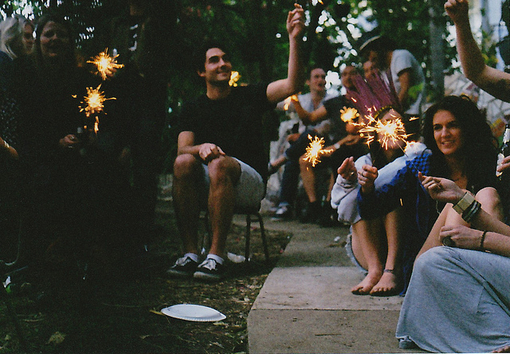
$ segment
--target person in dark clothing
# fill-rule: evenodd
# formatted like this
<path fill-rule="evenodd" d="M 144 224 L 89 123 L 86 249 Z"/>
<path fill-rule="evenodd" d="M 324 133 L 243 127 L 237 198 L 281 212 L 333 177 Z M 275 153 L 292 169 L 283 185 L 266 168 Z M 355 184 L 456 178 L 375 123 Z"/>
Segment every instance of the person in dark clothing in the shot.
<path fill-rule="evenodd" d="M 303 69 L 300 53 L 304 23 L 304 12 L 300 5 L 295 5 L 295 9 L 288 14 L 287 25 L 290 45 L 288 78 L 270 83 L 235 87 L 229 85 L 232 67 L 229 57 L 223 45 L 207 43 L 199 52 L 197 58 L 197 74 L 205 79 L 207 93 L 184 107 L 180 119 L 181 126 L 178 138 L 178 155 L 174 164 L 173 195 L 179 230 L 185 253 L 168 271 L 169 275 L 219 281 L 224 275 L 224 257 L 226 240 L 235 207 L 257 208 L 265 193 L 267 161 L 262 142 L 262 113 L 272 110 L 278 102 L 300 90 L 305 82 L 302 77 Z M 199 264 L 197 231 L 201 203 L 207 205 L 212 232 L 212 244 L 206 259 Z"/>

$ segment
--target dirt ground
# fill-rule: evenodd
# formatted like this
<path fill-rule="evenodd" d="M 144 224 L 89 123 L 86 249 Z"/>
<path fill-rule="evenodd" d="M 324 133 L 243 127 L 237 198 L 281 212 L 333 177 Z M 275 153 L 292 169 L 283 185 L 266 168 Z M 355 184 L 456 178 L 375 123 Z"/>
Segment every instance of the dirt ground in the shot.
<path fill-rule="evenodd" d="M 25 350 L 37 353 L 247 353 L 247 315 L 265 280 L 291 237 L 290 233 L 271 231 L 267 232 L 270 248 L 270 265 L 265 264 L 258 228 L 254 227 L 252 233 L 252 261 L 247 263 L 229 263 L 226 280 L 213 284 L 198 282 L 191 279 L 177 280 L 168 278 L 164 272 L 173 262 L 179 253 L 179 243 L 170 201 L 160 201 L 158 208 L 158 228 L 149 246 L 149 250 L 140 257 L 131 259 L 106 274 L 84 280 L 66 267 L 43 271 L 35 284 L 15 285 L 5 301 L 0 301 L 0 353 L 21 353 Z M 183 303 L 204 305 L 214 308 L 226 315 L 226 319 L 218 322 L 192 322 L 174 319 L 161 313 L 162 308 Z M 228 251 L 239 255 L 244 254 L 244 227 L 234 225 L 228 239 Z M 21 328 L 22 341 L 15 330 L 13 318 L 8 313 L 6 303 L 11 304 Z"/>

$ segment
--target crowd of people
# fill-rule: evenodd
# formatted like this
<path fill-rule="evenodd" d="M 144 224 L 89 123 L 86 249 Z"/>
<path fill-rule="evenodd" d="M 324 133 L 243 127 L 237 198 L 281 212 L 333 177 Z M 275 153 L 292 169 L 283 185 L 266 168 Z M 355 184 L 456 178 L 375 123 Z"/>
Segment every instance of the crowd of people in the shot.
<path fill-rule="evenodd" d="M 289 45 L 287 78 L 237 87 L 230 85 L 232 66 L 226 44 L 207 40 L 192 57 L 196 72 L 205 82 L 206 93 L 184 104 L 178 118 L 177 156 L 173 168 L 173 201 L 183 253 L 167 271 L 167 275 L 217 281 L 225 276 L 226 241 L 234 213 L 241 211 L 259 211 L 269 176 L 285 165 L 275 217 L 293 218 L 299 178 L 303 182 L 307 203 L 301 222 L 317 222 L 325 215 L 350 226 L 346 252 L 366 277 L 352 288 L 352 294 L 382 296 L 405 295 L 396 333 L 402 348 L 417 346 L 427 351 L 450 352 L 510 351 L 510 287 L 507 270 L 510 266 L 510 226 L 505 224 L 507 186 L 495 175 L 510 168 L 510 156 L 497 165 L 498 144 L 485 117 L 475 103 L 465 96 L 446 96 L 422 112 L 425 78 L 418 62 L 408 50 L 398 48 L 388 36 L 372 33 L 357 46 L 362 63 L 344 66 L 341 76 L 345 94 L 331 98 L 326 93 L 324 68 L 312 67 L 307 78 L 302 50 L 305 21 L 303 8 L 296 4 L 286 19 Z M 84 260 L 100 268 L 138 251 L 154 222 L 158 142 L 163 127 L 165 90 L 145 52 L 153 29 L 143 1 L 131 0 L 124 16 L 113 22 L 102 38 L 105 47 L 114 48 L 125 68 L 110 72 L 106 82 L 77 63 L 72 29 L 64 18 L 49 13 L 38 19 L 36 26 L 19 15 L 0 22 L 0 152 L 1 164 L 0 226 L 8 235 L 24 234 L 22 261 L 29 265 Z M 458 52 L 464 74 L 482 89 L 503 100 L 510 101 L 510 74 L 487 66 L 470 30 L 467 0 L 448 0 L 444 7 L 456 26 Z M 289 97 L 300 121 L 288 138 L 288 148 L 273 161 L 268 161 L 263 138 L 263 116 Z M 98 131 L 77 101 L 98 85 L 117 100 L 107 101 L 108 119 L 100 115 Z M 210 247 L 204 256 L 198 246 L 199 217 L 206 210 L 212 236 Z M 305 155 L 308 143 L 314 136 L 326 142 L 321 164 L 314 165 Z M 397 125 L 402 134 L 384 138 L 377 125 Z M 15 252 L 12 237 L 2 237 L 1 256 Z M 325 197 L 319 198 L 317 173 L 327 172 Z M 343 114 L 349 107 L 358 112 L 347 120 Z M 310 93 L 301 95 L 306 80 Z"/>

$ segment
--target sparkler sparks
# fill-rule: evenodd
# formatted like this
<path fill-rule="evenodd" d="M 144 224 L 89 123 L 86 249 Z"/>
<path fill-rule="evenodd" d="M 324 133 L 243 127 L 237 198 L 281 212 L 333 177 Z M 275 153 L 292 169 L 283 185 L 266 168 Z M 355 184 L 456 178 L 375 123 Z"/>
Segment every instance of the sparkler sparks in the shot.
<path fill-rule="evenodd" d="M 111 98 L 105 98 L 104 92 L 100 91 L 101 84 L 97 88 L 87 87 L 87 94 L 84 98 L 83 103 L 87 105 L 83 107 L 80 106 L 80 112 L 85 112 L 86 117 L 90 117 L 91 115 L 100 113 L 104 107 L 104 102 L 107 100 L 113 100 L 117 99 L 113 97 Z"/>
<path fill-rule="evenodd" d="M 238 86 L 237 83 L 241 76 L 238 71 L 232 71 L 229 83 L 229 86 L 236 87 Z"/>
<path fill-rule="evenodd" d="M 322 137 L 317 137 L 312 138 L 312 136 L 308 134 L 308 139 L 310 140 L 310 144 L 307 146 L 304 160 L 311 162 L 313 168 L 314 167 L 321 162 L 320 159 L 322 155 L 327 154 L 334 150 L 330 149 L 323 149 L 325 141 Z"/>
<path fill-rule="evenodd" d="M 125 66 L 122 64 L 117 64 L 116 58 L 119 56 L 117 55 L 113 57 L 108 55 L 108 50 L 106 47 L 105 51 L 100 53 L 96 56 L 92 58 L 86 63 L 91 63 L 95 65 L 97 69 L 98 74 L 105 80 L 111 75 L 115 72 L 115 70 Z"/>
<path fill-rule="evenodd" d="M 342 121 L 346 122 L 347 123 L 352 122 L 360 116 L 358 112 L 355 108 L 348 107 L 344 107 L 344 108 L 340 110 L 341 117 Z"/>
<path fill-rule="evenodd" d="M 367 144 L 370 145 L 375 139 L 375 132 L 377 135 L 378 140 L 383 149 L 388 149 L 390 145 L 401 142 L 407 145 L 408 134 L 406 134 L 405 127 L 402 121 L 399 117 L 394 116 L 393 119 L 381 121 L 382 120 L 377 120 L 370 116 L 368 116 L 368 124 L 359 130 L 362 135 L 367 134 Z"/>

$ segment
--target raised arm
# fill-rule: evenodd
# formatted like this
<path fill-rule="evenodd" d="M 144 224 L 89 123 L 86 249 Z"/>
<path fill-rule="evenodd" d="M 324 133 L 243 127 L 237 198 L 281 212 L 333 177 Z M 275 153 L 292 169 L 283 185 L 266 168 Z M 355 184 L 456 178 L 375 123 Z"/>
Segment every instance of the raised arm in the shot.
<path fill-rule="evenodd" d="M 468 13 L 469 7 L 468 0 L 447 0 L 444 6 L 447 13 L 455 24 L 457 40 L 457 49 L 464 74 L 469 79 L 477 85 L 495 97 L 505 101 L 510 102 L 510 74 L 509 74 L 486 65 L 481 52 L 472 34 Z"/>
<path fill-rule="evenodd" d="M 269 84 L 267 88 L 267 97 L 270 102 L 275 103 L 279 102 L 292 95 L 298 92 L 303 88 L 305 80 L 305 73 L 301 50 L 302 46 L 302 38 L 305 26 L 304 12 L 301 6 L 296 3 L 294 10 L 289 12 L 287 19 L 287 29 L 289 36 L 289 50 L 288 73 L 287 78 L 275 81 Z"/>

